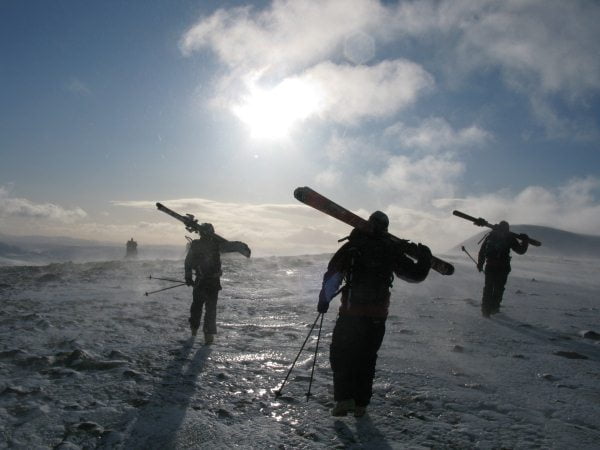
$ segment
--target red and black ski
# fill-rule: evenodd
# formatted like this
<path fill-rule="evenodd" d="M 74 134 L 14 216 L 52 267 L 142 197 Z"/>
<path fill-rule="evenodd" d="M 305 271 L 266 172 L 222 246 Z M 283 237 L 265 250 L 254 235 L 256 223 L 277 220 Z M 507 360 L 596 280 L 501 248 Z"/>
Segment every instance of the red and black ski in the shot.
<path fill-rule="evenodd" d="M 294 197 L 301 202 L 362 231 L 371 232 L 371 226 L 368 221 L 337 204 L 308 187 L 297 187 L 294 192 Z M 454 271 L 453 265 L 432 255 L 431 268 L 442 275 L 451 275 Z M 411 242 L 397 237 L 388 233 L 387 237 L 395 242 L 402 244 L 404 253 L 413 258 L 417 258 L 417 244 Z"/>

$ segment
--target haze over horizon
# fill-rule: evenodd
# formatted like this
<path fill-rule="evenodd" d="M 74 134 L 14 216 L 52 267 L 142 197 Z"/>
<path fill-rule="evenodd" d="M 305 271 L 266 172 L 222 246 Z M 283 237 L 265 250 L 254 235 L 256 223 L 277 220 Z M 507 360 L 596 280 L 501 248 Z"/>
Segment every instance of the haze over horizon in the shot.
<path fill-rule="evenodd" d="M 450 214 L 454 208 L 488 220 L 550 227 L 597 236 L 600 229 L 600 114 L 599 3 L 590 1 L 381 1 L 369 0 L 218 2 L 167 1 L 82 3 L 69 0 L 57 2 L 0 3 L 0 152 L 0 231 L 6 234 L 64 236 L 122 243 L 132 237 L 143 244 L 185 244 L 183 225 L 155 209 L 157 200 L 180 213 L 194 213 L 201 222 L 211 222 L 222 237 L 246 241 L 256 255 L 332 252 L 349 228 L 293 200 L 292 191 L 305 184 L 364 217 L 379 208 L 391 217 L 391 232 L 442 251 L 478 232 L 473 225 Z"/>

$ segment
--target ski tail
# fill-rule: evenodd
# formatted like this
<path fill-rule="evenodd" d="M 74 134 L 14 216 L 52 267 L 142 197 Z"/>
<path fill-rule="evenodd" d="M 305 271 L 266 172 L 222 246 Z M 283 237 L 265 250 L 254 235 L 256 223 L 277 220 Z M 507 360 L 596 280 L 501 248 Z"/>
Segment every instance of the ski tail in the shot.
<path fill-rule="evenodd" d="M 364 232 L 372 232 L 371 225 L 368 221 L 355 214 L 308 187 L 297 187 L 294 192 L 294 197 L 299 201 L 347 224 Z M 431 268 L 442 275 L 450 275 L 454 273 L 454 267 L 453 265 L 432 255 Z M 387 233 L 388 238 L 402 245 L 403 252 L 413 258 L 417 258 L 417 244 L 399 238 L 391 234 Z"/>

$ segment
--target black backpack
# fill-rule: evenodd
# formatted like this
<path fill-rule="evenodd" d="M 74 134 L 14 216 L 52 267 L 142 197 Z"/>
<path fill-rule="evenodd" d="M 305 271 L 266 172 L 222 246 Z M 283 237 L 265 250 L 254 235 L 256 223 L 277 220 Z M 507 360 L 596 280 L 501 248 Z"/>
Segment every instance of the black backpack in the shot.
<path fill-rule="evenodd" d="M 354 236 L 350 236 L 349 249 L 350 259 L 347 274 L 347 280 L 352 287 L 357 287 L 361 286 L 370 288 L 376 290 L 383 288 L 387 291 L 392 286 L 393 278 L 393 254 L 390 241 L 386 239 L 362 234 L 359 234 Z"/>
<path fill-rule="evenodd" d="M 511 249 L 510 235 L 506 233 L 502 233 L 497 231 L 492 231 L 485 240 L 485 253 L 486 259 L 496 261 L 510 261 L 510 247 Z"/>

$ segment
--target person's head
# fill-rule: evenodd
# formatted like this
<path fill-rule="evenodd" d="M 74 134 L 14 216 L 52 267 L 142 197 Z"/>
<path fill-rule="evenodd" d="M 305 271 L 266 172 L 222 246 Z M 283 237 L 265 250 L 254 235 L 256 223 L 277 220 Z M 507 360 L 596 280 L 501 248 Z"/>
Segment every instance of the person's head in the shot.
<path fill-rule="evenodd" d="M 384 213 L 380 211 L 376 211 L 369 216 L 368 222 L 372 225 L 373 232 L 377 234 L 387 232 L 389 224 L 389 220 L 388 216 Z"/>
<path fill-rule="evenodd" d="M 206 238 L 214 236 L 215 231 L 213 225 L 209 223 L 202 223 L 200 227 L 200 235 L 202 238 Z"/>
<path fill-rule="evenodd" d="M 509 224 L 508 222 L 503 220 L 503 221 L 500 222 L 497 227 L 499 231 L 505 232 L 505 233 L 509 232 Z"/>

